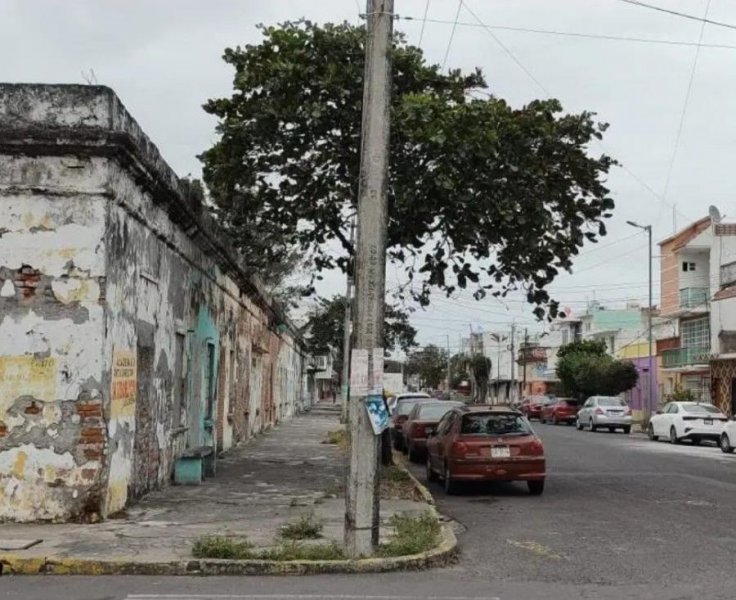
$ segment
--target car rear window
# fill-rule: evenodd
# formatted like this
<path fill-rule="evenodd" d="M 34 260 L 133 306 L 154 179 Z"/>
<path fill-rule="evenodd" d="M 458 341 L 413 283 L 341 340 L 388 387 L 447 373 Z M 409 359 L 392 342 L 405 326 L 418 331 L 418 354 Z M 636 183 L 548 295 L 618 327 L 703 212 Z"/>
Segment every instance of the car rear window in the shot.
<path fill-rule="evenodd" d="M 624 400 L 618 397 L 598 397 L 598 405 L 603 406 L 627 406 Z"/>
<path fill-rule="evenodd" d="M 532 433 L 528 422 L 523 416 L 511 413 L 482 413 L 478 414 L 470 414 L 463 417 L 461 429 L 461 434 L 470 435 L 487 435 L 491 436 L 506 435 L 527 435 Z"/>
<path fill-rule="evenodd" d="M 706 404 L 696 404 L 692 405 L 684 405 L 683 407 L 686 412 L 696 414 L 717 414 L 721 412 L 719 409 L 712 405 Z"/>
<path fill-rule="evenodd" d="M 444 402 L 442 403 L 428 403 L 421 406 L 418 413 L 418 418 L 423 419 L 439 419 L 445 415 L 451 409 L 460 405 L 457 403 Z"/>
<path fill-rule="evenodd" d="M 416 405 L 420 402 L 429 400 L 428 398 L 421 396 L 420 397 L 410 398 L 402 398 L 397 404 L 396 412 L 398 415 L 407 416 Z"/>

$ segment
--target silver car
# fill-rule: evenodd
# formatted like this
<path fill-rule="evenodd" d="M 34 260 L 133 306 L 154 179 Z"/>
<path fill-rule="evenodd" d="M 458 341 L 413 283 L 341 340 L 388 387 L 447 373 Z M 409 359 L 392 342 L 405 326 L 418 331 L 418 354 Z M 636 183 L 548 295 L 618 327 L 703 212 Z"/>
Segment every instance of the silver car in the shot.
<path fill-rule="evenodd" d="M 631 429 L 632 417 L 630 408 L 622 398 L 615 396 L 591 396 L 583 405 L 577 416 L 577 429 L 581 430 L 587 427 L 593 432 L 600 428 L 607 429 L 611 432 L 621 428 L 625 434 L 629 434 Z"/>

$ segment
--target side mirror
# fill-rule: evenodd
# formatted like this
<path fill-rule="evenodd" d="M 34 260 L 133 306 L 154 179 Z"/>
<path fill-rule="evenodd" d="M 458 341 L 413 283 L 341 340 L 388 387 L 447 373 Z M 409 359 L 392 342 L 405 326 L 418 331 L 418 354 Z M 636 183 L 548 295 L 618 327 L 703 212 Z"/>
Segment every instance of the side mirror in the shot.
<path fill-rule="evenodd" d="M 661 410 L 657 410 L 655 414 L 659 415 L 663 414 Z"/>

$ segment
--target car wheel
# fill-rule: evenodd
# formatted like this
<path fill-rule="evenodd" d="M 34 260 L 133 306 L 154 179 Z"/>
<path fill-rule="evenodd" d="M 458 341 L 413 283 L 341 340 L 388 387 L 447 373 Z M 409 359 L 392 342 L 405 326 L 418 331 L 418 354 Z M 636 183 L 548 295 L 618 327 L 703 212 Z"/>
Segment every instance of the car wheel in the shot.
<path fill-rule="evenodd" d="M 456 483 L 452 480 L 450 471 L 448 466 L 445 464 L 444 476 L 443 480 L 445 493 L 448 495 L 454 494 L 456 489 Z"/>
<path fill-rule="evenodd" d="M 558 421 L 556 415 L 557 414 L 553 414 L 552 419 L 551 421 L 552 425 L 558 425 Z"/>
<path fill-rule="evenodd" d="M 591 432 L 593 432 L 597 431 L 597 427 L 595 426 L 592 417 L 589 422 L 589 427 Z"/>
<path fill-rule="evenodd" d="M 653 441 L 657 441 L 659 437 L 654 434 L 654 429 L 652 424 L 649 424 L 647 429 L 647 433 L 649 440 Z"/>
<path fill-rule="evenodd" d="M 631 430 L 631 428 L 630 426 L 626 426 L 622 428 L 624 429 L 623 430 L 624 434 L 630 434 Z"/>
<path fill-rule="evenodd" d="M 583 430 L 583 426 L 579 419 L 577 420 L 576 421 L 576 429 L 579 430 Z"/>
<path fill-rule="evenodd" d="M 614 427 L 608 427 L 609 434 L 610 433 L 614 433 L 616 428 Z"/>
<path fill-rule="evenodd" d="M 529 493 L 532 495 L 541 495 L 544 490 L 545 480 L 539 481 L 529 481 L 527 482 Z"/>
<path fill-rule="evenodd" d="M 428 482 L 434 482 L 438 481 L 438 476 L 434 471 L 431 466 L 431 461 L 428 453 L 427 452 L 426 469 L 426 478 Z"/>
<path fill-rule="evenodd" d="M 539 418 L 539 422 L 540 424 L 544 424 L 545 422 L 544 418 L 540 415 Z"/>
<path fill-rule="evenodd" d="M 670 443 L 675 444 L 679 444 L 680 440 L 677 436 L 676 431 L 674 426 L 670 427 L 669 438 Z"/>
<path fill-rule="evenodd" d="M 734 447 L 730 444 L 730 440 L 727 434 L 723 433 L 720 438 L 719 443 L 720 448 L 723 453 L 731 453 L 734 451 Z"/>
<path fill-rule="evenodd" d="M 692 437 L 691 442 L 693 446 L 697 446 L 700 445 L 701 441 L 699 438 L 693 438 Z"/>

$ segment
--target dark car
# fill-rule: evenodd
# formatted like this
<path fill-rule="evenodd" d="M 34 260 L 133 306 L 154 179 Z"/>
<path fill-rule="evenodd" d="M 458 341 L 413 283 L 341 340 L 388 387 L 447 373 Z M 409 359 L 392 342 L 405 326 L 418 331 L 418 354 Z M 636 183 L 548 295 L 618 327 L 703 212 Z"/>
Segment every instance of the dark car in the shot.
<path fill-rule="evenodd" d="M 577 420 L 577 415 L 579 408 L 577 400 L 566 398 L 558 398 L 554 403 L 546 404 L 542 407 L 539 419 L 541 424 L 548 422 L 555 425 L 559 423 L 566 423 L 570 425 L 574 424 Z"/>
<path fill-rule="evenodd" d="M 390 424 L 392 441 L 395 449 L 400 450 L 404 449 L 403 426 L 407 419 L 409 414 L 416 404 L 427 402 L 438 402 L 424 393 L 417 393 L 415 394 L 403 394 L 399 396 L 393 411 Z"/>
<path fill-rule="evenodd" d="M 433 402 L 423 402 L 416 404 L 408 416 L 407 420 L 403 425 L 404 446 L 411 461 L 416 462 L 426 453 L 427 431 L 435 429 L 441 418 L 450 410 L 456 407 L 464 406 L 462 402 L 444 401 L 435 401 Z"/>
<path fill-rule="evenodd" d="M 546 474 L 546 469 L 543 444 L 533 431 L 526 417 L 518 411 L 511 409 L 477 405 L 455 408 L 445 415 L 427 441 L 427 477 L 430 482 L 443 478 L 446 492 L 451 495 L 460 481 L 526 481 L 530 494 L 537 495 L 543 493 Z"/>

